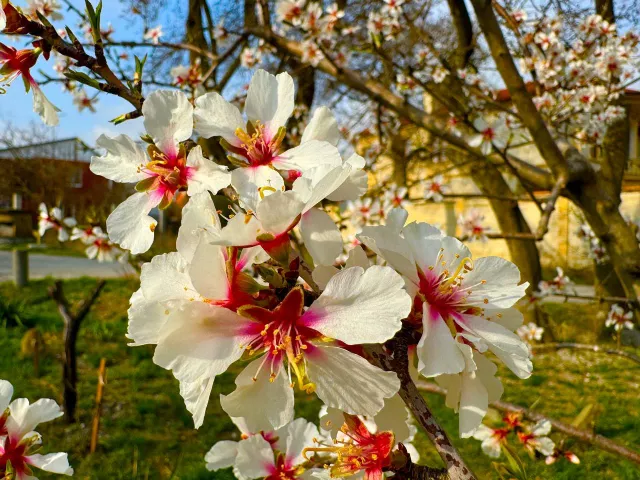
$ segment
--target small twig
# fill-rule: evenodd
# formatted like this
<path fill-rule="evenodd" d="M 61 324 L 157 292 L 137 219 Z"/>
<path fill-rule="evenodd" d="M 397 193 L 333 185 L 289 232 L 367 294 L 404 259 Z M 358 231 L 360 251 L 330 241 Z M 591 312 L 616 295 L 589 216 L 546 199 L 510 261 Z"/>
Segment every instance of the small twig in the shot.
<path fill-rule="evenodd" d="M 548 227 L 552 213 L 555 209 L 555 205 L 559 197 L 566 186 L 567 182 L 565 175 L 560 175 L 557 180 L 546 203 L 536 231 L 536 240 L 541 240 L 548 233 L 549 229 Z"/>
<path fill-rule="evenodd" d="M 95 453 L 97 448 L 102 410 L 103 393 L 106 382 L 106 359 L 102 358 L 100 362 L 98 377 L 98 381 L 96 393 L 96 409 L 93 420 L 90 448 L 90 453 Z"/>
<path fill-rule="evenodd" d="M 640 453 L 623 446 L 603 436 L 590 431 L 584 430 L 548 417 L 544 415 L 521 406 L 502 401 L 490 402 L 490 406 L 501 411 L 519 413 L 530 420 L 535 421 L 548 420 L 552 425 L 554 429 L 584 443 L 594 446 L 602 450 L 622 457 L 635 463 L 640 464 Z M 422 381 L 417 384 L 420 390 L 441 395 L 446 395 L 446 390 L 432 383 Z"/>

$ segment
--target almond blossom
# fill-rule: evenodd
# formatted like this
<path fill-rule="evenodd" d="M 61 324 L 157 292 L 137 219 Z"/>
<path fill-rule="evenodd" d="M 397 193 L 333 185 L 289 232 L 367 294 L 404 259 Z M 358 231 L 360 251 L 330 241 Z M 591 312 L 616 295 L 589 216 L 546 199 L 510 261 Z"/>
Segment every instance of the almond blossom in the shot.
<path fill-rule="evenodd" d="M 555 449 L 555 443 L 547 436 L 551 431 L 551 422 L 548 420 L 541 420 L 531 427 L 518 432 L 518 438 L 520 441 L 531 454 L 533 454 L 537 451 L 546 456 L 549 456 L 553 454 Z"/>
<path fill-rule="evenodd" d="M 96 113 L 96 109 L 95 106 L 97 102 L 97 96 L 89 97 L 84 89 L 78 89 L 74 91 L 74 95 L 73 102 L 76 106 L 80 112 L 86 109 L 93 113 Z"/>
<path fill-rule="evenodd" d="M 519 326 L 516 331 L 516 332 L 521 339 L 526 342 L 530 344 L 536 341 L 541 341 L 544 332 L 544 328 L 540 327 L 533 322 L 529 322 L 528 324 Z"/>
<path fill-rule="evenodd" d="M 58 233 L 57 237 L 59 242 L 64 242 L 69 240 L 69 235 L 68 228 L 72 228 L 76 226 L 77 222 L 74 218 L 70 217 L 63 218 L 62 210 L 57 207 L 51 209 L 47 209 L 46 204 L 42 203 L 39 206 L 38 234 L 42 238 L 48 229 L 55 229 Z"/>
<path fill-rule="evenodd" d="M 426 377 L 433 377 L 448 389 L 447 405 L 460 411 L 460 433 L 467 438 L 481 422 L 490 401 L 498 399 L 503 391 L 500 381 L 494 377 L 497 367 L 482 354 L 488 350 L 493 353 L 520 378 L 528 378 L 532 370 L 528 348 L 513 331 L 523 322 L 522 314 L 512 306 L 525 294 L 528 283 L 519 284 L 521 274 L 514 264 L 498 257 L 487 257 L 472 261 L 470 250 L 455 238 L 444 236 L 440 230 L 426 223 L 414 223 L 404 226 L 408 214 L 405 210 L 396 209 L 389 213 L 386 226 L 364 227 L 358 238 L 405 277 L 408 291 L 414 299 L 413 324 L 423 332 L 417 347 L 418 371 Z"/>
<path fill-rule="evenodd" d="M 437 175 L 425 183 L 425 199 L 433 201 L 437 203 L 441 202 L 444 198 L 443 196 L 448 189 L 447 185 L 444 182 L 444 177 L 441 175 Z"/>
<path fill-rule="evenodd" d="M 146 41 L 147 40 L 156 45 L 160 44 L 160 39 L 163 35 L 162 24 L 155 27 L 148 29 L 145 33 L 143 37 Z"/>
<path fill-rule="evenodd" d="M 58 0 L 27 0 L 27 11 L 32 18 L 37 19 L 37 12 L 41 13 L 46 18 L 54 21 L 63 19 L 63 16 L 60 14 L 61 6 Z"/>
<path fill-rule="evenodd" d="M 231 174 L 231 184 L 239 194 L 243 206 L 254 211 L 265 189 L 276 191 L 284 189 L 284 179 L 278 171 L 293 171 L 303 173 L 316 166 L 326 164 L 339 167 L 343 163 L 337 148 L 329 142 L 316 139 L 315 130 L 322 129 L 324 125 L 311 121 L 307 129 L 313 128 L 314 132 L 302 136 L 302 144 L 284 152 L 280 149 L 286 133 L 286 124 L 294 109 L 294 86 L 292 77 L 285 72 L 275 76 L 259 69 L 252 78 L 248 91 L 244 110 L 246 121 L 236 106 L 228 102 L 219 93 L 208 93 L 197 99 L 195 114 L 196 131 L 206 138 L 220 135 L 222 146 L 232 154 L 231 158 L 237 167 Z"/>
<path fill-rule="evenodd" d="M 630 310 L 626 311 L 623 307 L 618 304 L 613 304 L 609 310 L 607 318 L 605 322 L 605 327 L 613 327 L 615 332 L 620 332 L 624 328 L 629 329 L 633 329 L 634 325 L 632 322 L 633 316 L 633 312 Z"/>
<path fill-rule="evenodd" d="M 279 0 L 276 7 L 276 14 L 279 21 L 285 23 L 289 23 L 295 26 L 299 26 L 302 22 L 302 18 L 305 8 L 305 0 Z"/>
<path fill-rule="evenodd" d="M 34 430 L 37 425 L 60 417 L 63 413 L 55 401 L 48 399 L 41 399 L 31 405 L 25 397 L 10 401 L 14 391 L 12 385 L 4 380 L 0 380 L 0 412 L 4 412 L 0 416 L 0 474 L 5 478 L 14 478 L 18 480 L 38 480 L 33 475 L 33 468 L 38 468 L 48 472 L 65 475 L 73 476 L 73 470 L 69 465 L 66 453 L 52 453 L 44 455 L 35 452 L 39 451 L 42 440 L 41 435 Z"/>
<path fill-rule="evenodd" d="M 135 255 L 147 251 L 153 242 L 157 221 L 148 214 L 155 207 L 166 208 L 171 204 L 176 193 L 181 190 L 186 190 L 188 195 L 209 191 L 215 193 L 229 185 L 230 176 L 226 168 L 212 162 L 204 157 L 200 146 L 193 147 L 188 153 L 183 142 L 191 137 L 193 125 L 193 109 L 186 95 L 179 91 L 156 91 L 148 96 L 142 107 L 145 128 L 151 142 L 146 152 L 128 136 L 122 135 L 112 138 L 103 135 L 98 138 L 97 145 L 106 150 L 105 155 L 92 157 L 91 171 L 116 182 L 129 183 L 137 182 L 136 192 L 116 208 L 107 219 L 107 229 L 110 239 Z"/>
<path fill-rule="evenodd" d="M 557 274 L 552 281 L 541 281 L 538 285 L 539 295 L 544 296 L 567 292 L 569 288 L 575 285 L 571 280 L 564 272 L 564 270 L 560 267 L 556 267 L 556 272 Z"/>
<path fill-rule="evenodd" d="M 481 446 L 483 453 L 492 458 L 499 458 L 502 452 L 502 448 L 507 442 L 507 437 L 512 430 L 509 428 L 500 428 L 494 429 L 482 424 L 480 424 L 473 434 L 473 438 L 482 442 Z"/>
<path fill-rule="evenodd" d="M 480 241 L 485 242 L 489 239 L 486 234 L 490 229 L 484 225 L 485 216 L 478 210 L 471 210 L 465 215 L 467 216 L 459 215 L 458 224 L 461 228 L 462 232 L 462 236 L 467 237 L 472 241 Z"/>
<path fill-rule="evenodd" d="M 55 126 L 59 124 L 58 113 L 59 109 L 50 102 L 40 87 L 31 74 L 31 70 L 35 65 L 39 57 L 43 52 L 42 48 L 26 49 L 19 51 L 12 47 L 0 43 L 0 83 L 7 84 L 11 84 L 17 77 L 22 76 L 24 85 L 27 93 L 31 90 L 33 94 L 33 109 L 42 119 L 45 124 L 49 126 Z M 6 18 L 0 18 L 0 23 L 6 23 Z M 48 59 L 48 53 L 44 56 Z"/>
<path fill-rule="evenodd" d="M 506 143 L 506 134 L 507 134 L 505 122 L 501 120 L 499 120 L 493 123 L 489 123 L 481 118 L 479 118 L 474 121 L 474 127 L 477 133 L 472 135 L 468 140 L 468 144 L 473 147 L 479 148 L 484 156 L 489 155 L 492 153 L 494 146 L 497 148 L 502 148 Z"/>

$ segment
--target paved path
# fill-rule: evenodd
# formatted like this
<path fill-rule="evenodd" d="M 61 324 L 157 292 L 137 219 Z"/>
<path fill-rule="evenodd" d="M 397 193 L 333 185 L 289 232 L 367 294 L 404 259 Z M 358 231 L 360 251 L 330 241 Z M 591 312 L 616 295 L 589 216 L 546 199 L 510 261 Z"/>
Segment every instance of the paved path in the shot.
<path fill-rule="evenodd" d="M 109 278 L 120 277 L 134 272 L 130 266 L 121 264 L 116 262 L 112 263 L 102 263 L 86 258 L 63 256 L 41 255 L 34 253 L 29 253 L 29 277 L 32 279 L 37 279 L 49 276 L 56 278 L 73 278 L 85 276 L 94 277 Z M 12 252 L 0 251 L 0 281 L 13 280 L 12 269 Z"/>

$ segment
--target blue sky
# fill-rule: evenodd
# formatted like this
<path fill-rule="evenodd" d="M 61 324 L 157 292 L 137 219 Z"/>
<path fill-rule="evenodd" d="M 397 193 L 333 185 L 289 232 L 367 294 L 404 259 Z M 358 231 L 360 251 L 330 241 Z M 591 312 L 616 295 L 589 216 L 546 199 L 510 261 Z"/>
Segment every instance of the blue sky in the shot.
<path fill-rule="evenodd" d="M 116 96 L 101 94 L 96 114 L 86 111 L 80 113 L 72 103 L 73 97 L 67 93 L 63 93 L 61 85 L 51 84 L 42 87 L 49 99 L 60 109 L 60 124 L 55 129 L 55 138 L 78 137 L 92 145 L 100 134 L 105 133 L 109 134 L 126 133 L 132 136 L 142 131 L 142 122 L 138 120 L 131 121 L 116 127 L 108 121 L 131 110 L 131 106 Z M 5 128 L 7 123 L 25 128 L 39 119 L 32 111 L 32 95 L 24 92 L 23 84 L 19 79 L 9 87 L 6 94 L 0 97 L 0 128 Z M 125 23 L 122 18 L 124 13 L 122 5 L 117 0 L 106 0 L 103 15 L 103 26 L 110 22 L 117 27 Z M 54 77 L 52 58 L 48 62 L 41 58 L 35 67 Z M 127 39 L 142 38 L 142 27 L 138 26 L 139 31 L 136 35 L 135 26 L 126 25 Z M 19 48 L 24 46 L 23 38 L 18 42 L 12 37 L 0 35 L 0 41 Z M 80 39 L 81 34 L 76 28 L 78 22 L 75 13 L 67 13 L 68 23 Z M 84 0 L 72 0 L 79 9 L 84 10 Z M 17 6 L 24 5 L 26 1 L 13 1 Z M 62 27 L 64 22 L 54 22 L 57 27 Z M 118 30 L 114 38 L 118 39 Z"/>

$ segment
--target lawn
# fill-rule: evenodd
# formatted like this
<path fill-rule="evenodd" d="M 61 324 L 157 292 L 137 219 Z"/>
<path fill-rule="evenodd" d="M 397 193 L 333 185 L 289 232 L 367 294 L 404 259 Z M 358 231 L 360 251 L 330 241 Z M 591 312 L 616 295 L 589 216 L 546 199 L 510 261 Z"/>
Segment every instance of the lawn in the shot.
<path fill-rule="evenodd" d="M 179 394 L 178 384 L 168 372 L 152 364 L 152 347 L 127 347 L 125 338 L 128 300 L 138 283 L 134 280 L 109 280 L 103 293 L 83 325 L 79 340 L 79 390 L 78 423 L 69 426 L 61 419 L 39 427 L 47 451 L 67 451 L 79 479 L 232 479 L 231 472 L 212 473 L 205 470 L 203 456 L 217 440 L 238 438 L 235 428 L 220 408 L 216 395 L 233 390 L 233 379 L 239 368 L 220 377 L 217 381 L 204 424 L 197 432 Z M 625 360 L 594 353 L 561 351 L 536 356 L 534 375 L 526 381 L 519 380 L 509 373 L 501 371 L 505 387 L 504 400 L 526 406 L 536 403 L 535 409 L 552 417 L 569 422 L 588 404 L 596 407 L 595 431 L 629 447 L 640 446 L 640 366 Z M 61 401 L 61 366 L 60 359 L 62 322 L 46 290 L 53 280 L 41 280 L 20 291 L 8 283 L 0 284 L 0 298 L 22 321 L 23 325 L 7 327 L 0 338 L 0 376 L 14 383 L 17 395 L 35 399 L 46 396 Z M 636 465 L 595 449 L 569 441 L 566 445 L 583 460 L 579 466 L 561 460 L 551 467 L 522 455 L 531 479 L 639 479 L 640 471 Z M 544 307 L 559 340 L 592 340 L 598 335 L 584 332 L 600 322 L 589 305 L 555 305 Z M 428 402 L 478 476 L 483 479 L 497 478 L 489 459 L 483 455 L 478 441 L 457 438 L 457 418 L 437 395 L 428 395 Z M 107 358 L 108 368 L 99 450 L 93 456 L 88 453 L 98 366 L 101 358 Z M 45 343 L 38 379 L 34 375 L 33 358 L 21 352 L 21 341 L 28 328 L 35 326 L 42 332 Z M 71 301 L 81 300 L 97 284 L 95 279 L 82 278 L 65 282 L 66 293 Z M 315 398 L 302 395 L 297 403 L 298 413 L 311 420 L 315 420 L 320 405 Z M 419 435 L 416 443 L 424 461 L 432 465 L 439 464 L 439 458 L 424 436 Z M 54 478 L 42 473 L 41 479 Z M 562 438 L 552 433 L 555 440 Z"/>

